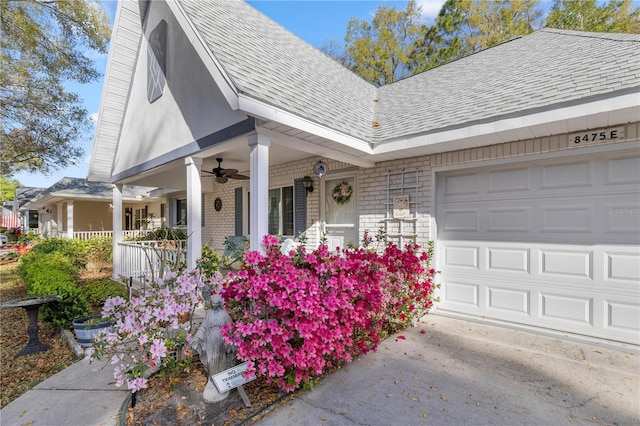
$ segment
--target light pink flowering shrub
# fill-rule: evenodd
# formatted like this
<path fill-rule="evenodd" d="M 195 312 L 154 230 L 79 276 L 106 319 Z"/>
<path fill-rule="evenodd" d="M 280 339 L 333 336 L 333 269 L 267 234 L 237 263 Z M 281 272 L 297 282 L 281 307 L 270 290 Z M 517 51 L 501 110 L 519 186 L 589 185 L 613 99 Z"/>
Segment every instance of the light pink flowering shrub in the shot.
<path fill-rule="evenodd" d="M 210 279 L 205 279 L 198 271 L 184 271 L 178 274 L 171 272 L 164 280 L 159 279 L 152 283 L 148 283 L 139 296 L 133 297 L 128 301 L 120 297 L 111 298 L 106 301 L 102 313 L 103 317 L 108 318 L 112 325 L 111 330 L 98 336 L 89 353 L 91 360 L 108 358 L 114 366 L 114 375 L 117 387 L 126 384 L 133 393 L 147 386 L 147 373 L 167 366 L 173 361 L 168 355 L 172 351 L 182 351 L 181 356 L 191 356 L 187 348 L 192 338 L 192 324 L 190 320 L 195 308 L 202 300 L 202 291 L 206 284 L 213 288 L 218 288 L 222 279 L 219 273 Z"/>
<path fill-rule="evenodd" d="M 223 286 L 222 295 L 234 323 L 223 327 L 222 331 L 227 344 L 235 344 L 238 358 L 249 362 L 248 374 L 256 373 L 267 377 L 269 382 L 276 381 L 283 390 L 290 391 L 302 385 L 310 385 L 312 377 L 321 373 L 328 367 L 351 361 L 354 356 L 376 349 L 382 336 L 405 326 L 418 316 L 424 314 L 431 304 L 432 278 L 435 271 L 426 269 L 427 254 L 418 252 L 418 245 L 409 244 L 402 250 L 390 243 L 380 254 L 367 246 L 372 240 L 365 237 L 364 247 L 340 250 L 336 253 L 330 253 L 325 244 L 307 254 L 303 246 L 287 254 L 281 254 L 278 239 L 272 236 L 265 236 L 263 242 L 266 249 L 266 256 L 254 251 L 246 254 L 243 268 L 234 274 L 230 274 Z"/>

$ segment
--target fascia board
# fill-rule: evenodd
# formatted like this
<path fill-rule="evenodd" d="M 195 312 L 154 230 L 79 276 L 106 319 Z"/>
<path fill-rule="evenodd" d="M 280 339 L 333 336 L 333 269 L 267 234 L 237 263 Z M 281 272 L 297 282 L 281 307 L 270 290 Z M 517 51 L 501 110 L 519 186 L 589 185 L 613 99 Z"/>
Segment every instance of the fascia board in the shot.
<path fill-rule="evenodd" d="M 275 121 L 324 138 L 331 140 L 369 155 L 373 154 L 371 145 L 365 141 L 336 131 L 320 125 L 281 109 L 265 103 L 248 96 L 241 94 L 239 96 L 239 109 L 249 115 L 268 121 Z"/>
<path fill-rule="evenodd" d="M 209 48 L 204 40 L 187 17 L 185 12 L 179 4 L 173 0 L 167 2 L 167 4 L 182 28 L 191 44 L 199 55 L 214 81 L 215 81 L 230 107 L 234 110 L 239 109 L 238 95 L 238 91 L 230 78 Z"/>
<path fill-rule="evenodd" d="M 530 129 L 537 126 L 544 126 L 573 119 L 600 114 L 606 114 L 610 116 L 617 111 L 624 111 L 625 116 L 640 117 L 640 89 L 635 92 L 582 104 L 552 109 L 525 115 L 468 126 L 405 138 L 404 139 L 381 143 L 373 148 L 373 154 L 381 154 L 390 153 L 412 148 L 425 148 L 431 145 L 448 144 L 456 150 L 456 142 L 462 141 L 485 140 L 489 137 L 496 143 L 512 141 L 509 137 L 502 138 L 502 136 L 520 130 Z M 530 138 L 550 135 L 539 135 L 531 134 Z M 583 130 L 585 129 L 569 129 L 569 132 Z M 443 147 L 438 150 L 443 151 L 447 149 Z"/>
<path fill-rule="evenodd" d="M 271 138 L 273 143 L 296 150 L 323 157 L 331 158 L 335 160 L 344 162 L 365 168 L 375 167 L 375 162 L 367 160 L 366 157 L 359 157 L 333 149 L 285 135 L 269 129 L 261 128 L 257 128 L 258 133 L 262 134 Z"/>

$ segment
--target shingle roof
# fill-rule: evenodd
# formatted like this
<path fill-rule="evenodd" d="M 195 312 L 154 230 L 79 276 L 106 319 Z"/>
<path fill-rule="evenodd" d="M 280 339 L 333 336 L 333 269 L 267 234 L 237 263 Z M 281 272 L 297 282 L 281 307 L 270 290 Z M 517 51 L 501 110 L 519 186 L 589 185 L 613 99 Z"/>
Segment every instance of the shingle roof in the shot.
<path fill-rule="evenodd" d="M 371 136 L 376 88 L 244 2 L 228 0 L 192 1 L 187 0 L 180 3 L 187 16 L 240 92 L 303 117 L 312 121 L 361 139 L 369 140 Z"/>
<path fill-rule="evenodd" d="M 113 198 L 113 185 L 107 183 L 97 182 L 91 182 L 83 178 L 64 177 L 32 199 L 31 203 L 35 204 L 48 197 L 83 198 L 102 199 L 109 200 Z M 144 187 L 140 186 L 124 185 L 122 190 L 124 199 L 132 199 L 139 195 L 146 194 L 156 188 Z"/>
<path fill-rule="evenodd" d="M 640 35 L 596 33 L 542 29 L 527 36 L 521 37 L 420 74 L 380 88 L 376 117 L 380 127 L 376 130 L 375 141 L 382 141 L 471 123 L 581 99 L 640 86 Z"/>

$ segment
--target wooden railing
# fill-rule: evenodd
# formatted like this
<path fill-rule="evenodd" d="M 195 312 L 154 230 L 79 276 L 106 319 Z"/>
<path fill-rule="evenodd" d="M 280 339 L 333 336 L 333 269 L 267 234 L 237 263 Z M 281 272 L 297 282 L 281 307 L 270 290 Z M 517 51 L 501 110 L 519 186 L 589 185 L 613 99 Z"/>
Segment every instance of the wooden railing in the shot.
<path fill-rule="evenodd" d="M 127 279 L 131 278 L 139 283 L 142 283 L 164 277 L 169 271 L 176 270 L 179 265 L 186 262 L 186 241 L 180 240 L 175 241 L 135 241 L 118 243 L 118 247 L 117 254 L 114 253 L 114 277 Z"/>

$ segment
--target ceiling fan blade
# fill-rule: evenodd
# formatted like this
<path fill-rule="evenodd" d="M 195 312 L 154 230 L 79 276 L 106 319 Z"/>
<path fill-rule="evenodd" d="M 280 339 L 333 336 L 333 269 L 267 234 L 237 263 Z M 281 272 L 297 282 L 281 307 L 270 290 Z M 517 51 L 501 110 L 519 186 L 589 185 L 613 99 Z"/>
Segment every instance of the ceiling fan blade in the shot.
<path fill-rule="evenodd" d="M 216 173 L 214 172 L 210 172 L 206 170 L 202 170 L 202 172 L 207 173 L 212 175 L 216 175 Z"/>
<path fill-rule="evenodd" d="M 221 171 L 221 175 L 222 174 L 229 177 L 238 173 L 238 170 L 236 169 L 222 169 Z"/>
<path fill-rule="evenodd" d="M 248 180 L 249 178 L 249 176 L 241 175 L 237 174 L 233 174 L 235 175 L 227 176 L 231 179 L 242 180 Z"/>

